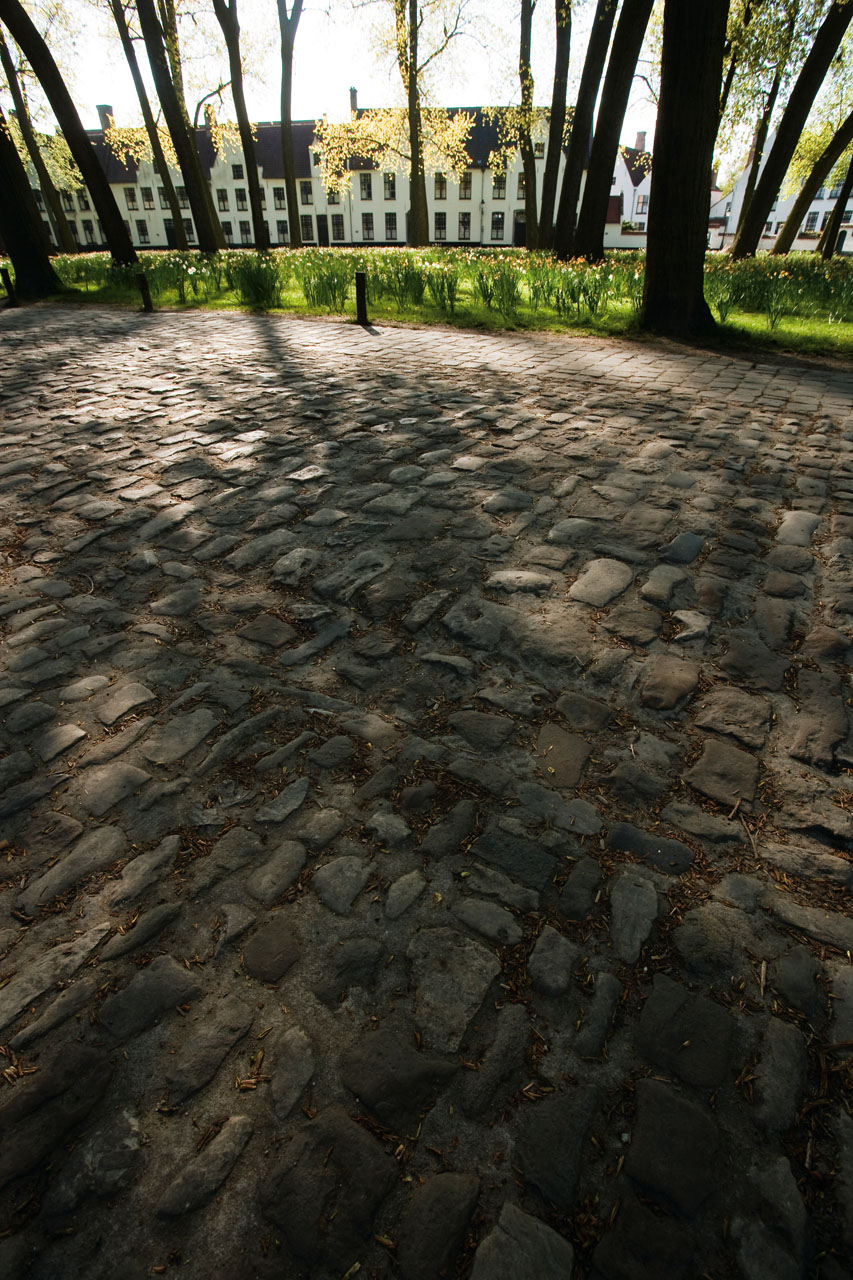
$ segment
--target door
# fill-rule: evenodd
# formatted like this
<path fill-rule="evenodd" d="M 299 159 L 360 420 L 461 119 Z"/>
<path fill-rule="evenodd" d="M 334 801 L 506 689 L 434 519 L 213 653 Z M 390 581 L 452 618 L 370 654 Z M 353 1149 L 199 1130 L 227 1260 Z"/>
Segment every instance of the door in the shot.
<path fill-rule="evenodd" d="M 514 215 L 513 236 L 513 245 L 517 247 L 524 247 L 526 244 L 526 231 L 525 210 L 516 210 Z"/>
<path fill-rule="evenodd" d="M 328 216 L 325 214 L 317 214 L 317 237 L 319 246 L 329 246 Z"/>
<path fill-rule="evenodd" d="M 176 239 L 173 221 L 172 219 L 166 218 L 164 221 L 164 227 L 167 239 L 167 246 L 170 248 L 176 248 Z"/>

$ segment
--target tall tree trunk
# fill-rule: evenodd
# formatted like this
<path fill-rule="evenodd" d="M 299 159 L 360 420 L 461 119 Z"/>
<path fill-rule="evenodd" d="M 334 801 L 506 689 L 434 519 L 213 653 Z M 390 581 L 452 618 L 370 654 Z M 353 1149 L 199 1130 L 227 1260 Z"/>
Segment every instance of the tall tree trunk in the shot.
<path fill-rule="evenodd" d="M 775 140 L 765 163 L 746 216 L 735 238 L 731 252 L 734 259 L 754 255 L 772 204 L 776 198 L 812 105 L 853 16 L 853 5 L 845 0 L 834 0 L 817 34 L 792 91 L 777 131 Z"/>
<path fill-rule="evenodd" d="M 536 171 L 534 150 L 531 135 L 533 111 L 533 78 L 530 65 L 532 30 L 532 18 L 536 0 L 521 0 L 519 67 L 519 76 L 521 95 L 519 135 L 518 139 L 525 184 L 525 243 L 528 249 L 538 248 L 538 221 Z"/>
<path fill-rule="evenodd" d="M 731 41 L 727 40 L 724 47 L 724 61 L 728 58 L 728 64 L 719 101 L 717 131 L 718 132 L 726 109 L 732 86 L 739 63 L 739 50 L 733 46 Z M 744 8 L 743 24 L 746 28 L 751 20 L 753 13 L 753 5 L 752 0 L 746 0 Z M 763 0 L 758 0 L 759 7 Z"/>
<path fill-rule="evenodd" d="M 202 252 L 212 253 L 225 248 L 224 236 L 214 207 L 209 185 L 204 174 L 195 138 L 183 105 L 182 87 L 176 86 L 172 76 L 163 33 L 153 0 L 137 0 L 137 12 L 157 93 L 173 142 L 195 224 L 199 248 Z"/>
<path fill-rule="evenodd" d="M 53 227 L 59 249 L 68 254 L 76 254 L 77 246 L 63 208 L 60 196 L 51 177 L 37 142 L 27 106 L 14 63 L 4 37 L 0 30 L 0 58 L 14 105 L 16 116 L 27 151 L 35 169 L 51 223 Z"/>
<path fill-rule="evenodd" d="M 787 254 L 791 248 L 817 191 L 853 140 L 853 111 L 851 111 L 813 166 L 794 203 L 773 245 L 772 254 Z"/>
<path fill-rule="evenodd" d="M 654 146 L 642 319 L 642 327 L 676 336 L 706 332 L 716 327 L 703 292 L 710 184 L 729 0 L 665 0 L 661 87 Z"/>
<path fill-rule="evenodd" d="M 604 255 L 604 231 L 621 131 L 637 63 L 651 12 L 655 0 L 623 0 L 623 7 L 617 24 L 602 93 L 601 101 L 587 174 L 587 179 L 575 234 L 574 255 L 598 262 Z"/>
<path fill-rule="evenodd" d="M 49 244 L 25 169 L 7 129 L 7 121 L 0 110 L 0 233 L 14 268 L 16 293 L 23 298 L 43 297 L 62 291 L 62 285 L 49 259 Z"/>
<path fill-rule="evenodd" d="M 539 248 L 551 248 L 554 236 L 554 214 L 566 112 L 566 100 L 571 40 L 571 0 L 555 0 L 556 44 L 555 63 L 546 160 L 543 178 L 543 185 L 539 224 Z"/>
<path fill-rule="evenodd" d="M 567 259 L 573 255 L 578 201 L 584 168 L 588 157 L 595 107 L 618 4 L 618 0 L 598 0 L 588 45 L 574 113 L 554 235 L 554 247 L 558 258 Z"/>
<path fill-rule="evenodd" d="M 128 231 L 109 185 L 58 68 L 46 44 L 19 0 L 0 0 L 0 16 L 30 64 L 46 95 L 71 153 L 80 171 L 101 223 L 111 255 L 116 262 L 126 265 L 135 265 L 138 260 Z"/>
<path fill-rule="evenodd" d="M 777 71 L 766 100 L 764 108 L 757 124 L 752 151 L 752 157 L 738 221 L 737 232 L 743 224 L 754 195 L 769 130 L 770 123 L 781 83 L 781 72 Z"/>
<path fill-rule="evenodd" d="M 836 250 L 840 228 L 847 203 L 853 191 L 853 157 L 851 157 L 846 176 L 826 227 L 822 233 L 818 246 L 818 250 L 824 260 L 829 260 L 834 254 Z"/>
<path fill-rule="evenodd" d="M 160 140 L 155 121 L 126 20 L 123 0 L 109 0 L 121 43 L 133 80 L 158 174 L 162 180 L 172 220 L 176 247 L 184 251 L 189 249 L 179 202 Z"/>
<path fill-rule="evenodd" d="M 246 174 L 254 233 L 254 241 L 257 249 L 264 252 L 269 249 L 268 229 L 261 202 L 261 192 L 252 131 L 245 100 L 240 49 L 240 31 L 237 10 L 237 0 L 213 0 L 214 9 L 228 49 L 232 93 L 246 168 Z"/>
<path fill-rule="evenodd" d="M 291 247 L 300 247 L 302 243 L 300 220 L 295 171 L 295 162 L 292 127 L 292 72 L 295 37 L 303 6 L 303 0 L 293 0 L 290 16 L 287 12 L 286 0 L 277 0 L 281 40 L 281 58 L 282 66 L 280 123 L 283 164 Z"/>
<path fill-rule="evenodd" d="M 407 98 L 409 144 L 410 152 L 410 207 L 408 219 L 407 242 L 415 247 L 429 246 L 429 223 L 424 162 L 419 77 L 418 0 L 394 0 L 395 39 L 398 66 Z"/>

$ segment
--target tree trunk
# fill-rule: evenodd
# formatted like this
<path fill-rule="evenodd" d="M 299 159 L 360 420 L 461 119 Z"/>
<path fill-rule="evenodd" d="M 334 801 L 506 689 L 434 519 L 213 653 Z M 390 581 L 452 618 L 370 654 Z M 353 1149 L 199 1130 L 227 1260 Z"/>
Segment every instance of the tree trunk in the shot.
<path fill-rule="evenodd" d="M 732 247 L 732 257 L 736 259 L 754 255 L 772 204 L 776 198 L 802 132 L 811 107 L 853 16 L 853 5 L 844 0 L 835 0 L 820 28 L 791 93 L 776 134 L 775 140 L 756 186 L 752 201 Z"/>
<path fill-rule="evenodd" d="M 73 157 L 80 171 L 99 218 L 113 259 L 123 265 L 135 265 L 138 260 L 128 231 L 109 185 L 57 66 L 44 40 L 18 0 L 0 0 L 0 16 L 21 49 L 42 86 Z"/>
<path fill-rule="evenodd" d="M 753 198 L 763 157 L 771 119 L 781 83 L 781 73 L 777 71 L 756 129 L 751 161 L 736 231 L 742 226 Z"/>
<path fill-rule="evenodd" d="M 622 10 L 617 24 L 607 69 L 587 173 L 587 179 L 575 234 L 574 255 L 598 262 L 604 255 L 603 238 L 620 136 L 635 71 L 654 0 L 624 0 Z"/>
<path fill-rule="evenodd" d="M 729 59 L 726 74 L 724 80 L 719 102 L 717 132 L 718 132 L 726 109 L 732 86 L 739 63 L 738 49 L 732 47 L 732 41 L 727 41 L 724 47 L 724 57 Z M 748 26 L 751 20 L 753 11 L 752 0 L 747 0 L 744 9 L 743 26 Z"/>
<path fill-rule="evenodd" d="M 729 0 L 691 0 L 689 6 L 682 0 L 665 0 L 661 87 L 655 138 L 649 213 L 645 280 L 641 324 L 647 329 L 680 337 L 714 330 L 715 324 L 703 292 L 705 254 L 707 241 L 710 179 L 717 128 L 717 115 Z"/>
<path fill-rule="evenodd" d="M 555 63 L 546 160 L 543 178 L 543 187 L 539 221 L 539 248 L 551 248 L 554 236 L 554 212 L 566 114 L 566 101 L 571 39 L 571 0 L 555 0 L 556 42 Z"/>
<path fill-rule="evenodd" d="M 822 234 L 819 242 L 818 249 L 823 260 L 829 260 L 834 254 L 836 250 L 840 228 L 847 202 L 853 190 L 853 157 L 852 157 L 838 198 L 833 209 L 827 225 Z"/>
<path fill-rule="evenodd" d="M 429 223 L 424 164 L 419 80 L 418 0 L 394 0 L 394 14 L 397 61 L 407 98 L 409 145 L 410 151 L 410 208 L 408 217 L 407 242 L 414 247 L 429 246 Z"/>
<path fill-rule="evenodd" d="M 573 255 L 577 208 L 583 172 L 588 156 L 595 106 L 617 8 L 618 0 L 598 0 L 597 7 L 589 40 L 575 108 L 554 233 L 554 248 L 557 256 L 565 260 Z"/>
<path fill-rule="evenodd" d="M 530 65 L 532 16 L 536 0 L 521 0 L 520 44 L 519 59 L 519 77 L 521 93 L 519 142 L 525 185 L 525 243 L 528 249 L 538 248 L 538 219 L 535 158 L 531 132 L 533 109 L 533 79 Z"/>
<path fill-rule="evenodd" d="M 136 56 L 136 52 L 127 24 L 122 0 L 109 0 L 121 43 L 133 80 L 158 174 L 161 178 L 172 219 L 176 248 L 186 252 L 188 245 L 182 215 L 177 195 L 159 137 L 156 124 Z"/>
<path fill-rule="evenodd" d="M 27 151 L 35 169 L 51 223 L 53 227 L 59 249 L 66 254 L 76 254 L 77 246 L 63 208 L 60 196 L 52 180 L 37 142 L 15 66 L 5 40 L 0 31 L 0 58 L 14 105 L 16 116 Z"/>
<path fill-rule="evenodd" d="M 254 233 L 255 248 L 263 252 L 269 249 L 268 229 L 261 202 L 261 191 L 255 154 L 254 141 L 245 101 L 240 50 L 240 32 L 236 0 L 213 0 L 215 13 L 221 27 L 228 51 L 232 92 L 246 169 L 246 174 Z"/>
<path fill-rule="evenodd" d="M 203 253 L 213 253 L 225 248 L 224 236 L 214 207 L 209 185 L 204 174 L 195 138 L 182 104 L 183 94 L 173 81 L 161 26 L 152 0 L 137 0 L 137 12 L 157 93 L 173 142 L 195 224 L 199 248 Z"/>
<path fill-rule="evenodd" d="M 63 286 L 55 272 L 49 258 L 49 244 L 24 166 L 8 132 L 5 118 L 0 110 L 0 234 L 12 263 L 15 275 L 15 290 L 21 298 L 45 297 L 62 291 Z"/>
<path fill-rule="evenodd" d="M 290 16 L 287 12 L 286 0 L 277 0 L 280 27 L 282 72 L 281 91 L 281 142 L 291 247 L 301 247 L 302 243 L 298 198 L 295 173 L 295 161 L 292 128 L 292 73 L 295 36 L 302 10 L 302 0 L 293 0 Z"/>
<path fill-rule="evenodd" d="M 815 163 L 800 191 L 771 250 L 772 254 L 787 254 L 790 250 L 817 191 L 853 140 L 853 112 L 852 110 Z"/>

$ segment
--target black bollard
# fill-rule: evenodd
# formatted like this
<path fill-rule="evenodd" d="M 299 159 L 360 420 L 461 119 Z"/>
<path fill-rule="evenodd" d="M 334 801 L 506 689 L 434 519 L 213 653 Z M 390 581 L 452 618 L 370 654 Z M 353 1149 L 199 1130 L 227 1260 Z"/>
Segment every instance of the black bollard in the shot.
<path fill-rule="evenodd" d="M 136 281 L 141 295 L 144 312 L 149 313 L 153 312 L 154 308 L 147 280 L 143 271 L 136 274 Z"/>
<path fill-rule="evenodd" d="M 366 286 L 366 273 L 357 271 L 355 275 L 356 293 L 357 323 L 364 326 L 369 324 L 367 313 Z"/>
<path fill-rule="evenodd" d="M 8 296 L 8 306 L 19 306 L 14 284 L 7 268 L 0 268 L 0 278 Z"/>

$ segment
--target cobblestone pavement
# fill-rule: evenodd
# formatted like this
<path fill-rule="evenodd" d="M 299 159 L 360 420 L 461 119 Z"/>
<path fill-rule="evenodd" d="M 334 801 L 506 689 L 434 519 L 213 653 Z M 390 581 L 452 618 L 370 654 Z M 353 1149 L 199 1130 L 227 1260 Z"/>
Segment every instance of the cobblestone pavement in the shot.
<path fill-rule="evenodd" d="M 354 327 L 281 318 L 30 309 L 0 315 L 1 410 L 0 893 L 0 1273 L 10 1277 L 355 1277 L 643 1280 L 849 1278 L 853 1243 L 853 914 L 853 739 L 849 720 L 853 529 L 853 374 L 614 341 Z"/>

